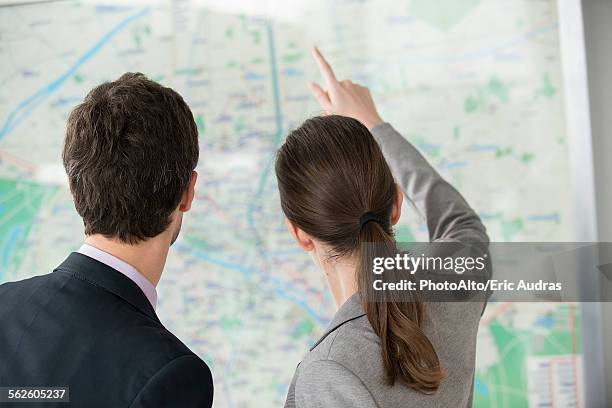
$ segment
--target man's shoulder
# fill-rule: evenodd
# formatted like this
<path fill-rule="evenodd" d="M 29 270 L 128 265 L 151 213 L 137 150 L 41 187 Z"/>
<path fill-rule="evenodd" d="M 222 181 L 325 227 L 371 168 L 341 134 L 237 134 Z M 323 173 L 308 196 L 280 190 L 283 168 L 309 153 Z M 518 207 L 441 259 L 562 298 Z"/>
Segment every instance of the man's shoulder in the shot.
<path fill-rule="evenodd" d="M 83 391 L 82 395 L 74 395 L 75 401 L 89 401 L 85 390 L 91 394 L 90 383 L 106 383 L 109 388 L 117 387 L 116 395 L 108 401 L 122 405 L 127 400 L 139 402 L 134 406 L 177 406 L 168 399 L 164 405 L 157 402 L 164 398 L 179 398 L 178 393 L 184 393 L 185 406 L 194 405 L 189 401 L 208 401 L 212 394 L 212 376 L 208 365 L 193 352 L 161 323 L 152 310 L 148 311 L 123 298 L 121 292 L 111 292 L 73 274 L 56 272 L 0 286 L 0 316 L 5 327 L 17 328 L 0 334 L 0 344 L 6 345 L 6 350 L 0 350 L 0 360 L 4 351 L 10 352 L 4 357 L 11 358 L 5 370 L 0 367 L 0 377 L 23 381 L 8 372 L 11 365 L 20 366 L 20 359 L 27 358 L 32 361 L 54 361 L 53 379 L 59 378 Z M 41 370 L 22 373 L 25 378 L 46 381 L 50 371 Z M 35 352 L 26 355 L 23 347 L 25 343 L 36 345 Z M 165 390 L 167 396 L 161 395 L 159 390 Z M 20 329 L 27 325 L 27 332 Z"/>
<path fill-rule="evenodd" d="M 179 358 L 183 361 L 189 360 L 190 365 L 198 364 L 205 365 L 203 361 L 175 335 L 160 322 L 149 319 L 141 314 L 135 314 L 133 320 L 129 319 L 125 319 L 118 323 L 117 332 L 121 333 L 122 340 L 120 349 L 117 347 L 117 352 L 143 362 L 143 365 L 148 365 L 154 370 L 161 369 L 166 365 Z M 108 339 L 109 343 L 113 341 L 114 334 L 110 333 Z"/>
<path fill-rule="evenodd" d="M 141 314 L 136 314 L 134 320 L 125 320 L 121 322 L 118 330 L 122 335 L 122 340 L 118 348 L 111 345 L 117 357 L 124 361 L 134 361 L 131 372 L 126 375 L 131 378 L 138 377 L 142 382 L 131 406 L 200 406 L 212 406 L 213 380 L 212 373 L 208 365 L 194 352 L 160 322 L 148 318 Z M 107 338 L 109 342 L 113 341 L 112 335 Z"/>
<path fill-rule="evenodd" d="M 37 324 L 44 326 L 55 324 L 50 321 L 55 319 L 65 330 L 76 334 L 71 337 L 75 342 L 89 343 L 95 342 L 97 348 L 118 357 L 126 358 L 135 365 L 149 366 L 151 370 L 159 369 L 176 358 L 188 356 L 198 357 L 153 315 L 147 314 L 122 297 L 61 270 L 54 272 L 0 285 L 0 305 L 5 306 L 4 310 L 14 310 L 6 319 L 5 324 L 10 324 L 11 320 L 22 321 L 30 316 L 37 316 Z M 40 310 L 50 311 L 54 313 L 43 313 L 47 322 L 41 321 Z"/>
<path fill-rule="evenodd" d="M 51 273 L 46 273 L 48 274 L 39 275 L 19 280 L 14 280 L 2 283 L 0 283 L 0 305 L 7 305 L 15 303 L 23 303 L 30 295 L 38 290 L 46 284 L 53 278 Z"/>
<path fill-rule="evenodd" d="M 38 275 L 26 278 L 19 280 L 13 280 L 1 283 L 0 284 L 0 293 L 6 293 L 14 290 L 23 289 L 34 286 L 39 285 L 51 278 L 51 273 L 45 273 L 47 274 Z"/>
<path fill-rule="evenodd" d="M 212 406 L 214 390 L 212 373 L 207 365 L 194 354 L 187 354 L 173 359 L 147 377 L 131 402 L 130 407 L 151 406 L 195 406 L 208 407 Z"/>

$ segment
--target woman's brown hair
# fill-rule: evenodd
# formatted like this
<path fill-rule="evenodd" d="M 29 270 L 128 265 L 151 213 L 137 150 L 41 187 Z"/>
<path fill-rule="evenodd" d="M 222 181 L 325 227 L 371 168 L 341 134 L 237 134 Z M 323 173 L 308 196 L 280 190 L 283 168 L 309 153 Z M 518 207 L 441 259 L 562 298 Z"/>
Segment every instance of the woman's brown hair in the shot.
<path fill-rule="evenodd" d="M 393 298 L 391 294 L 375 292 L 373 288 L 374 275 L 370 268 L 374 256 L 394 256 L 397 251 L 390 219 L 395 201 L 396 187 L 391 171 L 378 145 L 367 128 L 355 119 L 334 115 L 310 118 L 298 128 L 290 133 L 277 155 L 276 166 L 281 205 L 284 213 L 291 222 L 311 236 L 332 248 L 334 257 L 353 256 L 360 260 L 357 276 L 358 292 L 369 322 L 381 341 L 382 356 L 388 384 L 393 385 L 397 380 L 422 393 L 434 393 L 438 388 L 444 375 L 436 351 L 422 329 L 424 322 L 424 305 L 411 291 L 408 298 Z M 362 224 L 362 216 L 369 213 L 376 221 Z"/>

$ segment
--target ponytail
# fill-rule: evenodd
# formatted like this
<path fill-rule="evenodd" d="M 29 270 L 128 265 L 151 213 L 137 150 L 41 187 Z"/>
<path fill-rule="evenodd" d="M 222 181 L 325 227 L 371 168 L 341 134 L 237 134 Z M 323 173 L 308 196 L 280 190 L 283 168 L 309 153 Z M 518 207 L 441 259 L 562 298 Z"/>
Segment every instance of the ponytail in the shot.
<path fill-rule="evenodd" d="M 422 329 L 424 318 L 424 306 L 413 291 L 407 291 L 409 298 L 397 299 L 388 291 L 374 291 L 373 286 L 375 277 L 371 269 L 375 257 L 394 257 L 398 251 L 393 236 L 385 230 L 380 222 L 367 222 L 361 226 L 359 237 L 361 251 L 358 272 L 358 289 L 366 315 L 374 331 L 380 337 L 383 362 L 388 385 L 393 385 L 398 380 L 417 391 L 427 394 L 435 393 L 445 375 L 436 352 L 433 346 Z"/>

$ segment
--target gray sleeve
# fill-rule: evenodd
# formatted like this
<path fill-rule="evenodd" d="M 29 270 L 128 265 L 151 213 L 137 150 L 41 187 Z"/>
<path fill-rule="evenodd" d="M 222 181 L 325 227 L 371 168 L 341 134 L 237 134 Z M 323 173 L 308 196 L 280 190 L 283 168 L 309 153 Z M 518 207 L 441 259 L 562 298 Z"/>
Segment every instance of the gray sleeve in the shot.
<path fill-rule="evenodd" d="M 369 391 L 360 379 L 353 373 L 342 365 L 332 360 L 320 360 L 311 363 L 299 372 L 295 385 L 295 407 L 300 408 L 318 408 L 323 407 L 346 408 L 376 408 L 377 404 Z"/>
<path fill-rule="evenodd" d="M 455 189 L 439 175 L 420 153 L 387 122 L 374 127 L 371 132 L 381 148 L 396 181 L 401 187 L 405 195 L 419 214 L 427 223 L 430 241 L 444 241 L 488 243 L 489 240 L 484 226 L 479 218 L 459 192 Z"/>
<path fill-rule="evenodd" d="M 299 367 L 299 363 L 297 367 L 288 390 L 288 391 L 284 408 L 296 408 L 295 393 L 295 388 Z"/>

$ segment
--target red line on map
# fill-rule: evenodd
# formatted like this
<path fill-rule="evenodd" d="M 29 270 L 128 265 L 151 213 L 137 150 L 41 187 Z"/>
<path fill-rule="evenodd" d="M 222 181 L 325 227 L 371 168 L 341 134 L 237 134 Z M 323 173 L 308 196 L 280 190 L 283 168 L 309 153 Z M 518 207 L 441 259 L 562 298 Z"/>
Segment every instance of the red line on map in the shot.
<path fill-rule="evenodd" d="M 0 150 L 0 160 L 5 160 L 25 169 L 33 173 L 37 168 L 37 166 L 14 155 L 5 151 Z"/>
<path fill-rule="evenodd" d="M 485 325 L 488 324 L 500 315 L 504 313 L 512 304 L 512 302 L 506 302 L 497 307 L 495 311 L 485 319 L 482 319 L 480 323 L 481 325 Z"/>
<path fill-rule="evenodd" d="M 569 330 L 570 330 L 572 342 L 572 348 L 571 361 L 572 365 L 576 396 L 576 407 L 579 408 L 580 406 L 580 399 L 579 384 L 577 370 L 576 354 L 577 348 L 576 342 L 575 317 L 575 305 L 568 303 L 568 309 L 569 307 L 568 316 Z"/>
<path fill-rule="evenodd" d="M 554 365 L 552 361 L 551 361 L 549 365 L 549 379 L 550 377 L 549 386 L 550 399 L 551 403 L 551 408 L 554 408 L 555 404 L 554 391 L 554 371 L 553 367 Z"/>

